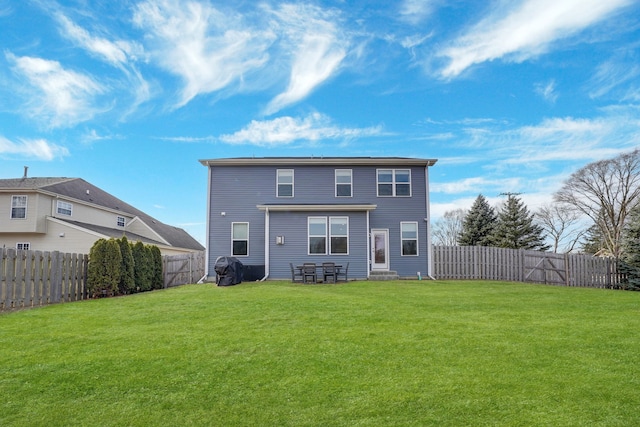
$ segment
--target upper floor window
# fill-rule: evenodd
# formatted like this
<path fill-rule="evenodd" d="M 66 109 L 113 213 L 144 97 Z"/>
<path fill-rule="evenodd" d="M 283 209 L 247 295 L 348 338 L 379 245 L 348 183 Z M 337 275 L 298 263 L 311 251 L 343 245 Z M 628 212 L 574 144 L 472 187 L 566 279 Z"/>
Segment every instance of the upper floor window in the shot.
<path fill-rule="evenodd" d="M 336 189 L 335 191 L 336 197 L 352 197 L 352 169 L 335 169 L 335 183 Z"/>
<path fill-rule="evenodd" d="M 294 171 L 291 169 L 277 169 L 277 197 L 294 197 Z"/>
<path fill-rule="evenodd" d="M 20 195 L 18 196 L 12 196 L 11 211 L 11 219 L 26 219 L 27 215 L 27 195 Z"/>
<path fill-rule="evenodd" d="M 72 215 L 72 211 L 73 205 L 70 203 L 58 200 L 57 203 L 57 213 L 61 215 L 73 216 Z"/>
<path fill-rule="evenodd" d="M 249 223 L 245 222 L 240 223 L 232 223 L 232 256 L 248 256 L 249 227 Z"/>
<path fill-rule="evenodd" d="M 126 221 L 125 217 L 119 216 L 117 216 L 117 226 L 120 227 L 125 227 L 126 223 Z"/>
<path fill-rule="evenodd" d="M 30 243 L 26 242 L 19 242 L 17 243 L 16 244 L 16 249 L 19 250 L 30 250 Z"/>
<path fill-rule="evenodd" d="M 418 222 L 401 222 L 401 238 L 402 246 L 401 250 L 403 256 L 414 256 L 418 255 Z"/>
<path fill-rule="evenodd" d="M 408 169 L 379 169 L 377 172 L 377 192 L 379 197 L 387 196 L 388 197 L 407 197 L 411 196 L 411 171 Z"/>

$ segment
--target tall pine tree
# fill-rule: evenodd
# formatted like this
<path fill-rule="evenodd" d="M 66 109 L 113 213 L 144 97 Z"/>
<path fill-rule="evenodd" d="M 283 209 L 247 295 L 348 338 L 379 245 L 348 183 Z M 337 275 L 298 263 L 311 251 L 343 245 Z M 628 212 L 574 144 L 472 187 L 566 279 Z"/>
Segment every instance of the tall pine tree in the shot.
<path fill-rule="evenodd" d="M 485 197 L 481 194 L 479 194 L 468 213 L 465 215 L 462 226 L 462 230 L 458 238 L 458 244 L 461 246 L 491 246 L 491 235 L 496 224 L 497 218 L 496 212 L 489 204 Z"/>
<path fill-rule="evenodd" d="M 545 243 L 544 232 L 542 227 L 534 223 L 534 215 L 530 213 L 524 204 L 521 199 L 510 193 L 507 200 L 498 213 L 497 224 L 493 231 L 492 236 L 493 245 L 498 247 L 516 249 L 524 249 L 545 251 L 549 249 L 549 245 Z"/>
<path fill-rule="evenodd" d="M 640 289 L 640 207 L 636 207 L 631 212 L 628 223 L 625 227 L 622 242 L 622 255 L 618 262 L 620 272 L 627 275 L 622 284 L 622 288 L 639 291 Z"/>

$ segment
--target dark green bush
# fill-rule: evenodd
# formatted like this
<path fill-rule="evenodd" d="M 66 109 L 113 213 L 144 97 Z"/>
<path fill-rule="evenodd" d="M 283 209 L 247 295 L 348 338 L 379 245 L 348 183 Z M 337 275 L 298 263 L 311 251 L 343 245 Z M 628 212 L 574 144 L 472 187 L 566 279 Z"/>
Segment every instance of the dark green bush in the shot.
<path fill-rule="evenodd" d="M 131 245 L 125 235 L 122 238 L 117 240 L 120 250 L 122 259 L 121 266 L 121 275 L 118 287 L 119 294 L 127 294 L 132 293 L 135 289 L 134 262 Z"/>
<path fill-rule="evenodd" d="M 160 249 L 156 246 L 150 246 L 151 255 L 152 261 L 152 289 L 161 289 L 164 287 L 163 266 L 162 257 Z"/>
<path fill-rule="evenodd" d="M 134 261 L 134 273 L 135 285 L 138 291 L 142 292 L 152 290 L 152 268 L 151 259 L 149 255 L 150 253 L 142 242 L 138 241 L 132 246 L 132 253 Z"/>
<path fill-rule="evenodd" d="M 100 239 L 95 242 L 90 251 L 88 268 L 87 289 L 88 294 L 93 297 L 115 295 L 118 291 L 118 286 L 120 282 L 122 258 L 119 245 L 115 239 Z"/>

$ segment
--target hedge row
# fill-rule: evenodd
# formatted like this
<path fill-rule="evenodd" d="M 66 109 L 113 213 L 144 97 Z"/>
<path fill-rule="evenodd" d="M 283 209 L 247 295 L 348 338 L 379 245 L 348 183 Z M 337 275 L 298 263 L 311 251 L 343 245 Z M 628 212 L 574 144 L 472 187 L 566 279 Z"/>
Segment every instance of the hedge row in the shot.
<path fill-rule="evenodd" d="M 163 288 L 162 256 L 159 247 L 152 245 L 145 245 L 141 242 L 130 243 L 124 235 L 121 239 L 100 239 L 95 242 L 90 251 L 89 257 L 87 287 L 88 294 L 93 297 L 121 295 Z"/>

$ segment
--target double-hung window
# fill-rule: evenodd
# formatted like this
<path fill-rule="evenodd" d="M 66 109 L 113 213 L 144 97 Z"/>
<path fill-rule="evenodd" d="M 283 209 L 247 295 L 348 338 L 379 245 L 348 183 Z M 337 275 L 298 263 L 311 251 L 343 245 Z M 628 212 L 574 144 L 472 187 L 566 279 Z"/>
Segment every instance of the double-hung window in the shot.
<path fill-rule="evenodd" d="M 27 195 L 12 195 L 11 210 L 11 219 L 26 219 L 27 215 Z"/>
<path fill-rule="evenodd" d="M 17 243 L 16 244 L 16 249 L 19 250 L 30 250 L 30 243 L 26 242 L 19 242 Z"/>
<path fill-rule="evenodd" d="M 335 191 L 336 197 L 352 197 L 352 169 L 335 169 Z"/>
<path fill-rule="evenodd" d="M 377 169 L 377 195 L 380 197 L 411 197 L 411 171 L 408 169 Z"/>
<path fill-rule="evenodd" d="M 325 255 L 327 252 L 327 217 L 308 217 L 308 254 L 320 254 Z"/>
<path fill-rule="evenodd" d="M 294 169 L 277 169 L 277 197 L 294 197 Z"/>
<path fill-rule="evenodd" d="M 329 217 L 330 227 L 330 252 L 332 255 L 339 254 L 348 254 L 348 217 Z"/>
<path fill-rule="evenodd" d="M 249 222 L 238 222 L 236 223 L 232 223 L 232 256 L 248 256 L 249 228 Z"/>
<path fill-rule="evenodd" d="M 333 255 L 344 255 L 348 254 L 349 243 L 348 241 L 349 231 L 349 226 L 348 217 L 308 217 L 308 255 L 326 255 L 327 253 Z"/>
<path fill-rule="evenodd" d="M 57 214 L 69 216 L 72 216 L 72 212 L 73 206 L 72 204 L 64 201 L 58 200 L 57 203 Z"/>
<path fill-rule="evenodd" d="M 119 216 L 117 216 L 117 218 L 116 223 L 118 227 L 125 227 L 126 223 L 126 221 L 125 217 Z"/>
<path fill-rule="evenodd" d="M 402 256 L 418 256 L 418 222 L 401 222 L 401 250 Z"/>

